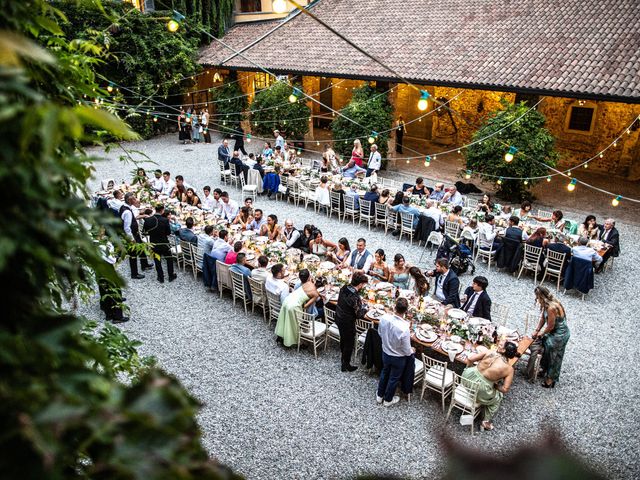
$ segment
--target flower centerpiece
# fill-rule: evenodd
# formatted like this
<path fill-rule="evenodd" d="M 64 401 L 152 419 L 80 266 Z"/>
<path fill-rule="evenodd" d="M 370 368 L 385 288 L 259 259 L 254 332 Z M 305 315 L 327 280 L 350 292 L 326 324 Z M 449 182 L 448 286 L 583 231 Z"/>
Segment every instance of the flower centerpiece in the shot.
<path fill-rule="evenodd" d="M 279 263 L 285 263 L 286 259 L 286 251 L 271 245 L 267 245 L 264 250 L 264 255 L 268 257 L 272 262 Z"/>
<path fill-rule="evenodd" d="M 453 318 L 449 324 L 449 330 L 451 335 L 455 335 L 459 336 L 462 340 L 469 340 L 469 327 L 467 323 L 459 319 Z"/>

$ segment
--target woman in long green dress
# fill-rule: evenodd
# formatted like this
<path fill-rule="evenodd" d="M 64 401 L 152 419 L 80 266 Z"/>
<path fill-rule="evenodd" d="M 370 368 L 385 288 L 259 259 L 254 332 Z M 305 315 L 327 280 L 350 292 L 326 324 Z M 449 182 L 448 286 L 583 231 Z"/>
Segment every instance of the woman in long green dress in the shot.
<path fill-rule="evenodd" d="M 282 338 L 285 346 L 289 347 L 298 343 L 298 325 L 296 317 L 296 311 L 305 310 L 316 302 L 319 294 L 311 278 L 309 270 L 304 269 L 299 272 L 299 278 L 302 283 L 301 287 L 295 290 L 287 296 L 282 304 L 275 330 L 276 335 Z"/>
<path fill-rule="evenodd" d="M 542 313 L 540 321 L 532 336 L 534 339 L 539 337 L 542 341 L 544 349 L 541 364 L 546 373 L 542 386 L 546 388 L 553 388 L 556 382 L 559 378 L 566 346 L 570 337 L 570 333 L 566 319 L 566 313 L 564 308 L 558 300 L 546 287 L 538 286 L 535 290 L 536 301 L 540 305 Z"/>

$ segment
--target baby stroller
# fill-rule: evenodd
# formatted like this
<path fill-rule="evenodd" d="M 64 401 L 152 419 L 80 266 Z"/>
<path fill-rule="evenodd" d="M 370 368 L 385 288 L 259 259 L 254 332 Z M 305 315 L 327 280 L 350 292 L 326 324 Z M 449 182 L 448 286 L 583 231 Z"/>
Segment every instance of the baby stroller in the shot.
<path fill-rule="evenodd" d="M 448 235 L 445 235 L 443 241 L 439 247 L 437 253 L 436 258 L 448 258 L 450 267 L 457 275 L 465 274 L 471 267 L 471 274 L 475 273 L 475 265 L 472 256 L 472 252 L 468 246 L 460 243 Z"/>

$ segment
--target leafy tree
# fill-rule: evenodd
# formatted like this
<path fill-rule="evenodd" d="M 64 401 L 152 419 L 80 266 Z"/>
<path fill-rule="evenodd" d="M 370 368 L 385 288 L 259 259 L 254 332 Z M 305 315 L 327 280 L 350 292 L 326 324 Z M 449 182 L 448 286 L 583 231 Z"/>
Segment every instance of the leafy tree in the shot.
<path fill-rule="evenodd" d="M 88 40 L 77 41 L 66 38 L 56 22 L 65 16 L 45 0 L 7 3 L 0 23 L 0 178 L 4 186 L 0 191 L 3 213 L 0 219 L 0 296 L 4 311 L 0 323 L 0 450 L 0 478 L 46 479 L 128 479 L 132 478 L 201 479 L 238 478 L 211 460 L 202 445 L 195 417 L 199 405 L 175 379 L 134 354 L 136 345 L 125 338 L 109 330 L 97 337 L 82 332 L 87 323 L 64 308 L 76 292 L 89 292 L 94 273 L 120 283 L 106 267 L 92 233 L 95 228 L 109 223 L 97 210 L 89 208 L 86 183 L 92 171 L 92 159 L 83 152 L 81 144 L 97 142 L 104 134 L 123 139 L 138 138 L 125 124 L 102 109 L 82 105 L 82 97 L 100 89 L 92 68 L 105 56 L 105 48 Z M 130 383 L 123 383 L 116 378 L 119 373 L 133 373 Z M 112 361 L 115 355 L 125 361 Z"/>
<path fill-rule="evenodd" d="M 211 96 L 213 109 L 210 123 L 212 127 L 225 133 L 232 134 L 241 130 L 241 122 L 248 105 L 247 98 L 237 82 L 229 83 L 228 82 L 211 90 Z"/>
<path fill-rule="evenodd" d="M 523 103 L 513 104 L 503 100 L 503 109 L 492 112 L 474 135 L 473 141 L 480 140 L 494 134 L 519 118 L 523 117 L 498 134 L 471 146 L 466 150 L 466 167 L 474 174 L 496 185 L 498 195 L 508 201 L 519 201 L 532 196 L 528 189 L 540 181 L 532 177 L 545 177 L 548 173 L 548 169 L 544 164 L 555 166 L 559 156 L 554 147 L 555 139 L 545 127 L 545 117 L 536 110 L 527 111 L 530 107 Z M 517 149 L 511 162 L 505 162 L 505 155 L 509 150 L 509 146 Z M 509 179 L 505 177 L 517 177 L 525 180 Z"/>
<path fill-rule="evenodd" d="M 201 23 L 206 32 L 219 38 L 223 36 L 227 28 L 230 24 L 235 0 L 156 0 L 156 8 L 165 8 L 165 5 L 170 5 L 170 8 L 176 10 Z M 210 39 L 207 34 L 201 34 L 201 41 L 204 43 L 209 43 Z"/>
<path fill-rule="evenodd" d="M 289 102 L 289 97 L 294 91 L 292 87 L 283 82 L 277 82 L 267 88 L 257 93 L 250 107 L 252 131 L 262 135 L 270 135 L 275 128 L 286 133 L 287 139 L 302 139 L 309 130 L 309 119 L 312 112 L 301 94 L 295 103 Z M 299 84 L 296 88 L 303 90 Z"/>
<path fill-rule="evenodd" d="M 364 126 L 363 128 L 340 116 L 336 117 L 331 124 L 333 139 L 354 139 L 335 143 L 333 148 L 342 156 L 350 157 L 355 138 L 359 138 L 364 148 L 368 145 L 368 139 L 373 131 L 380 132 L 375 141 L 382 157 L 386 158 L 388 151 L 389 132 L 384 132 L 392 127 L 393 115 L 393 108 L 388 99 L 388 95 L 383 94 L 367 84 L 353 91 L 352 100 L 341 110 L 342 114 Z"/>
<path fill-rule="evenodd" d="M 61 28 L 68 38 L 79 38 L 90 41 L 106 53 L 94 66 L 102 88 L 101 96 L 105 102 L 112 100 L 119 105 L 111 111 L 125 119 L 136 132 L 147 138 L 157 129 L 163 129 L 169 126 L 174 127 L 174 121 L 165 125 L 162 114 L 158 123 L 153 121 L 153 115 L 141 114 L 139 110 L 175 115 L 175 109 L 163 107 L 147 99 L 152 96 L 169 105 L 178 103 L 183 92 L 195 84 L 191 79 L 182 81 L 183 77 L 197 74 L 200 68 L 196 56 L 199 38 L 197 21 L 187 19 L 186 24 L 175 33 L 169 32 L 166 27 L 167 12 L 141 13 L 128 2 L 110 2 L 104 6 L 94 0 L 79 2 L 55 2 L 54 6 L 64 13 L 67 21 L 62 23 Z M 110 93 L 104 90 L 110 82 L 114 82 L 114 91 Z"/>

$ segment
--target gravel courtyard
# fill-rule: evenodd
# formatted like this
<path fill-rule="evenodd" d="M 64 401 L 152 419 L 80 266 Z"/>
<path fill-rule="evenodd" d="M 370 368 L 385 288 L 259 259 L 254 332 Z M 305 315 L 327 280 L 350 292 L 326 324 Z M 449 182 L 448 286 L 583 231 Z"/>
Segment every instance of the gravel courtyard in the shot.
<path fill-rule="evenodd" d="M 339 372 L 339 352 L 334 343 L 316 359 L 307 351 L 286 350 L 275 342 L 273 332 L 258 313 L 247 315 L 225 295 L 223 300 L 207 291 L 190 273 L 181 273 L 174 283 L 158 284 L 152 270 L 144 280 L 132 281 L 126 292 L 132 320 L 121 327 L 132 337 L 142 341 L 141 353 L 155 356 L 166 370 L 176 375 L 204 405 L 199 418 L 210 453 L 250 479 L 285 478 L 343 478 L 370 472 L 394 474 L 414 478 L 429 477 L 443 473 L 444 465 L 436 437 L 444 422 L 439 400 L 434 394 L 386 409 L 375 404 L 376 378 L 360 371 L 349 374 Z M 637 384 L 637 316 L 640 312 L 636 279 L 640 277 L 640 254 L 633 239 L 640 237 L 640 226 L 619 223 L 622 251 L 612 270 L 596 277 L 596 287 L 584 302 L 575 294 L 559 295 L 566 308 L 571 335 L 560 380 L 555 389 L 544 389 L 517 376 L 495 419 L 496 431 L 469 436 L 469 428 L 460 426 L 455 412 L 445 430 L 458 440 L 496 455 L 536 439 L 548 426 L 559 430 L 570 447 L 610 478 L 637 478 L 640 471 L 638 428 L 640 417 L 640 389 Z M 215 160 L 217 144 L 181 145 L 173 135 L 127 145 L 148 155 L 152 163 L 144 165 L 148 172 L 156 168 L 180 174 L 200 191 L 205 184 L 222 188 Z M 368 249 L 384 248 L 388 258 L 401 251 L 411 264 L 417 264 L 423 249 L 376 230 L 370 231 L 290 204 L 260 197 L 257 206 L 281 219 L 292 218 L 298 228 L 313 222 L 333 242 L 345 235 L 353 244 L 360 235 L 368 239 Z M 530 276 L 519 280 L 481 265 L 476 272 L 488 277 L 491 300 L 511 306 L 511 315 L 518 319 L 534 309 L 533 281 Z M 121 163 L 115 149 L 95 166 L 94 191 L 102 178 L 130 179 L 133 166 Z M 96 300 L 79 311 L 91 318 L 103 318 Z M 583 219 L 589 208 L 579 212 L 564 212 L 570 218 Z M 240 191 L 230 187 L 231 197 L 241 201 Z M 420 267 L 431 265 L 433 257 L 425 255 Z M 460 278 L 465 286 L 471 283 L 469 274 Z M 250 150 L 259 148 L 256 142 L 247 145 Z M 128 276 L 127 262 L 120 269 Z M 97 148 L 89 153 L 104 155 Z"/>

